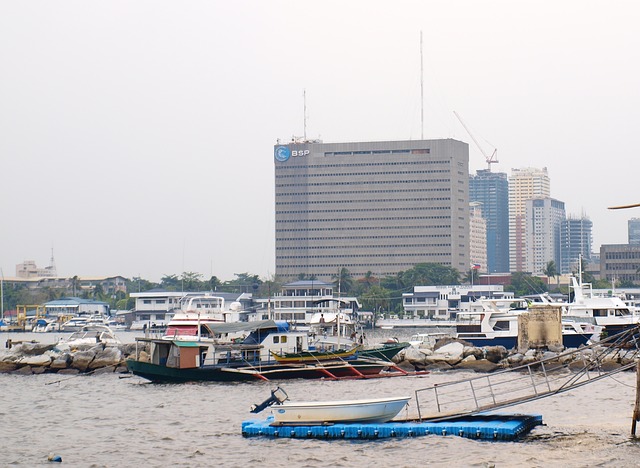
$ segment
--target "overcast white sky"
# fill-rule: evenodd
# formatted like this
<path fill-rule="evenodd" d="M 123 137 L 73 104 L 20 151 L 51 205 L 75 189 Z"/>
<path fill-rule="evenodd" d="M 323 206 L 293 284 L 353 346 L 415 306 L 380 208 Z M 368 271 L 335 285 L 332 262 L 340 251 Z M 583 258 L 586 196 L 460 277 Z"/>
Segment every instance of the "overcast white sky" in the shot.
<path fill-rule="evenodd" d="M 139 276 L 157 281 L 164 275 L 190 271 L 227 280 L 244 271 L 265 277 L 274 273 L 273 144 L 303 133 L 303 89 L 307 95 L 307 136 L 330 142 L 420 139 L 420 30 L 423 34 L 425 138 L 456 138 L 470 143 L 470 168 L 485 168 L 484 159 L 452 112 L 457 110 L 488 153 L 497 147 L 499 162 L 492 169 L 509 173 L 513 167 L 548 167 L 553 197 L 565 201 L 568 214 L 586 213 L 594 222 L 594 250 L 602 243 L 626 243 L 628 218 L 640 215 L 640 209 L 612 212 L 606 206 L 638 202 L 638 127 L 640 123 L 640 4 L 636 1 L 279 1 L 0 1 L 0 265 L 5 277 L 15 275 L 15 265 L 27 259 L 46 267 L 53 247 L 60 276 Z"/>

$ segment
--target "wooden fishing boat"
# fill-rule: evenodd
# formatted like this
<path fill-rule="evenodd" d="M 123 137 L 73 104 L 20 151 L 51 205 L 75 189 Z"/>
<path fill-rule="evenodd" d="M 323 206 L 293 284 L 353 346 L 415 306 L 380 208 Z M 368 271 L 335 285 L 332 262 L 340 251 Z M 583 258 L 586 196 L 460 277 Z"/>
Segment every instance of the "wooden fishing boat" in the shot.
<path fill-rule="evenodd" d="M 271 351 L 271 355 L 275 360 L 276 362 L 283 363 L 315 362 L 321 361 L 341 359 L 348 359 L 356 356 L 359 347 L 357 346 L 347 350 L 342 349 L 338 350 L 320 351 L 310 350 L 297 353 L 280 353 Z"/>

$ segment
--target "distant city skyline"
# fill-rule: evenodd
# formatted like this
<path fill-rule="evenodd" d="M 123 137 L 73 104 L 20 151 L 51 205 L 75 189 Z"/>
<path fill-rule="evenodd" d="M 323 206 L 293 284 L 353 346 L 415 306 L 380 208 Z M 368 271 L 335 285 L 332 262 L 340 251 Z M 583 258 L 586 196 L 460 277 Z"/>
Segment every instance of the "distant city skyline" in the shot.
<path fill-rule="evenodd" d="M 121 275 L 159 281 L 162 275 L 194 272 L 227 280 L 246 272 L 265 277 L 275 274 L 275 238 L 273 144 L 303 135 L 330 143 L 454 138 L 469 143 L 469 172 L 487 168 L 486 158 L 452 112 L 457 111 L 487 155 L 499 150 L 491 171 L 510 173 L 512 168 L 547 166 L 554 198 L 565 202 L 567 213 L 587 212 L 593 222 L 593 246 L 627 243 L 627 219 L 640 216 L 640 210 L 609 211 L 608 206 L 639 202 L 634 145 L 640 114 L 640 63 L 634 59 L 640 40 L 636 19 L 640 8 L 635 2 L 521 1 L 385 2 L 374 0 L 296 2 L 292 0 L 179 3 L 157 0 L 151 9 L 146 2 L 42 2 L 35 8 L 28 2 L 3 2 L 0 18 L 0 58 L 4 67 L 0 89 L 0 199 L 0 268 L 6 277 L 14 274 L 16 265 L 29 259 L 46 266 L 53 247 L 59 276 Z"/>

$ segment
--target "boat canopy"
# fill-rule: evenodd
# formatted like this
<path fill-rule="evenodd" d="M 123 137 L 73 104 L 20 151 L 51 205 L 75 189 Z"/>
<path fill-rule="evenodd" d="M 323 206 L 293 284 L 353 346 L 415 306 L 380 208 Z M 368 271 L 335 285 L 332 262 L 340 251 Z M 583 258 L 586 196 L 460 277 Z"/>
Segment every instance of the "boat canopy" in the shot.
<path fill-rule="evenodd" d="M 289 328 L 288 323 L 280 321 L 268 320 L 261 320 L 263 321 L 224 323 L 206 323 L 202 325 L 209 329 L 212 334 L 222 334 L 257 331 L 257 330 L 272 329 L 282 332 L 288 331 Z"/>

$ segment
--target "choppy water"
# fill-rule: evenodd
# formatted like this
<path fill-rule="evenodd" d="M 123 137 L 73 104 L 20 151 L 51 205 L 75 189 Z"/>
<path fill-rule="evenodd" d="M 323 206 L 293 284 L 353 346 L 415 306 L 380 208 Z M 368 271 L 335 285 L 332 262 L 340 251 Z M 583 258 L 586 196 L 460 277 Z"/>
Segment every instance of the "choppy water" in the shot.
<path fill-rule="evenodd" d="M 512 411 L 543 414 L 545 424 L 519 442 L 490 442 L 439 436 L 371 441 L 335 441 L 245 438 L 241 436 L 241 421 L 256 417 L 248 412 L 250 405 L 266 399 L 275 384 L 266 382 L 231 384 L 210 383 L 161 385 L 145 383 L 141 378 L 115 375 L 64 376 L 52 374 L 25 376 L 0 374 L 0 416 L 2 439 L 0 465 L 37 466 L 47 464 L 48 453 L 61 455 L 64 466 L 83 467 L 173 466 L 190 467 L 212 466 L 233 467 L 264 466 L 268 468 L 388 466 L 400 467 L 437 466 L 525 466 L 529 467 L 640 466 L 640 443 L 629 437 L 635 392 L 635 374 L 627 373 L 556 396 L 508 409 Z M 404 395 L 437 382 L 468 377 L 468 373 L 443 373 L 424 376 L 362 381 L 288 381 L 281 384 L 292 399 L 342 399 Z"/>

